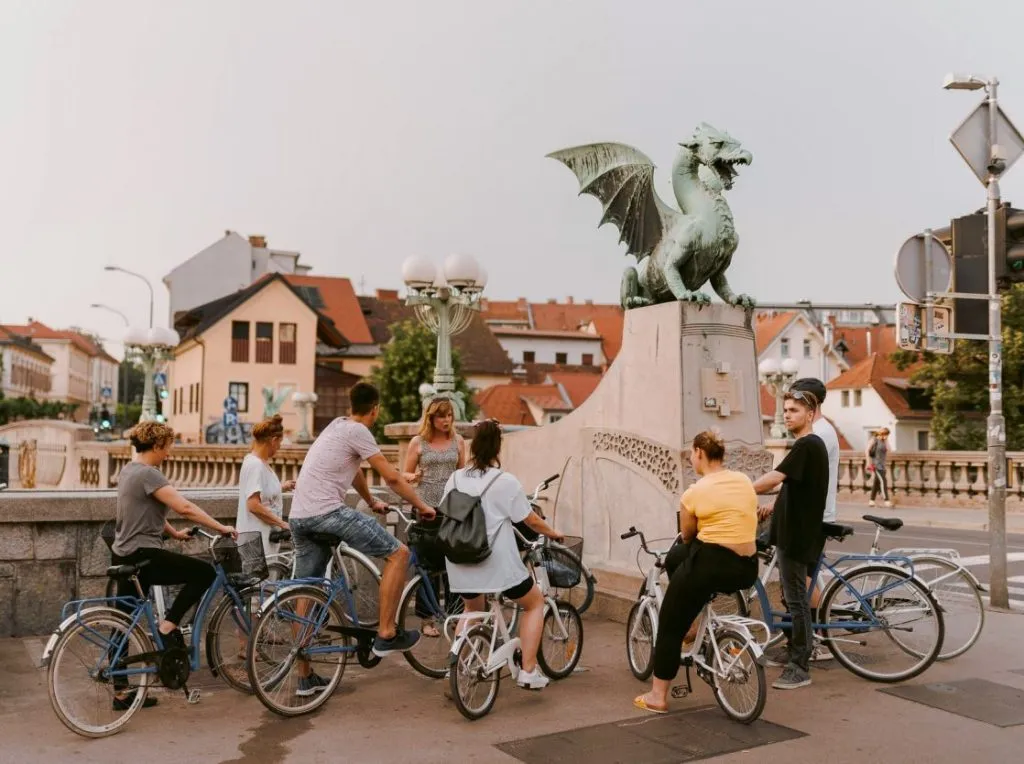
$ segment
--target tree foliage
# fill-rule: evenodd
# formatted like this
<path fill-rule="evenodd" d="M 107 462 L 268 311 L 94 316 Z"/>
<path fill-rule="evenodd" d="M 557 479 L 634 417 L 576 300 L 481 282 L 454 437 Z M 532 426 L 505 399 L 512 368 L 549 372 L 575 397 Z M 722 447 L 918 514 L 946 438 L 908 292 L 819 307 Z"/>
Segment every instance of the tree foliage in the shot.
<path fill-rule="evenodd" d="M 419 393 L 420 384 L 432 382 L 435 363 L 436 337 L 430 330 L 416 321 L 407 320 L 391 326 L 392 340 L 384 347 L 382 365 L 373 371 L 372 380 L 381 393 L 381 413 L 375 428 L 375 435 L 382 440 L 385 425 L 397 422 L 418 421 L 422 414 L 422 403 Z M 472 418 L 475 412 L 470 388 L 461 374 L 461 366 L 458 353 L 453 350 L 453 364 L 456 380 L 456 391 L 464 394 L 467 407 L 467 417 Z"/>
<path fill-rule="evenodd" d="M 39 401 L 32 397 L 6 398 L 0 392 L 0 426 L 14 421 L 37 419 L 56 419 L 62 416 L 70 417 L 78 405 L 56 401 Z"/>
<path fill-rule="evenodd" d="M 986 443 L 985 419 L 989 409 L 988 344 L 984 342 L 957 340 L 952 354 L 944 355 L 901 351 L 893 355 L 893 360 L 903 369 L 918 360 L 924 361 L 911 380 L 928 388 L 931 392 L 933 416 L 931 427 L 938 450 L 984 450 Z M 1007 447 L 1011 450 L 1024 450 L 1024 285 L 1017 285 L 1003 296 L 1002 329 L 1003 350 L 1002 363 L 1003 408 L 1006 419 Z"/>

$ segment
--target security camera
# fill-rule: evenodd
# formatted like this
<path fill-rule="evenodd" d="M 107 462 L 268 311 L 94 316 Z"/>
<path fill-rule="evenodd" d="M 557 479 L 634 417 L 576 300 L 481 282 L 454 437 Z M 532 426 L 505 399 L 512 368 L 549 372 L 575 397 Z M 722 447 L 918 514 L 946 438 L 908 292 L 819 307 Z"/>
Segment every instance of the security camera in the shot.
<path fill-rule="evenodd" d="M 988 172 L 994 175 L 1000 175 L 1006 170 L 1006 163 L 1004 159 L 998 158 L 992 158 L 986 168 Z"/>

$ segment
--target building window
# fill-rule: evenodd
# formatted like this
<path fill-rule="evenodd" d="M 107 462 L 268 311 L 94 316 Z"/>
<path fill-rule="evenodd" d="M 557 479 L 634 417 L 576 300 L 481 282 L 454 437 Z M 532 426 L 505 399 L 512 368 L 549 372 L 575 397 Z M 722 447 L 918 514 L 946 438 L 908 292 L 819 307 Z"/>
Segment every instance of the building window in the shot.
<path fill-rule="evenodd" d="M 555 357 L 555 363 L 563 365 L 568 363 L 568 354 L 565 352 L 556 352 Z"/>
<path fill-rule="evenodd" d="M 790 354 L 789 341 L 786 337 L 780 340 L 780 353 L 782 358 L 788 358 Z"/>
<path fill-rule="evenodd" d="M 273 363 L 273 324 L 269 322 L 256 322 L 256 342 L 255 363 L 268 364 Z"/>
<path fill-rule="evenodd" d="M 587 366 L 592 366 L 594 363 L 594 354 L 582 354 L 582 358 L 581 361 L 582 365 Z"/>
<path fill-rule="evenodd" d="M 862 390 L 854 390 L 854 406 L 858 407 L 862 406 Z"/>
<path fill-rule="evenodd" d="M 811 343 L 810 339 L 803 339 L 803 356 L 805 359 L 809 359 L 812 357 L 811 352 L 812 352 Z"/>
<path fill-rule="evenodd" d="M 195 384 L 193 383 L 189 385 L 189 403 L 188 412 L 190 413 L 194 412 L 195 402 Z"/>
<path fill-rule="evenodd" d="M 172 404 L 172 414 L 176 416 L 179 412 L 178 403 L 179 405 L 179 391 L 176 387 L 173 391 Z"/>
<path fill-rule="evenodd" d="M 562 414 L 550 414 L 548 418 L 549 423 L 553 423 L 558 421 L 562 419 L 564 415 Z"/>
<path fill-rule="evenodd" d="M 249 387 L 248 383 L 232 382 L 229 385 L 229 396 L 235 398 L 238 408 L 238 413 L 244 413 L 248 412 L 248 395 Z"/>
<path fill-rule="evenodd" d="M 841 394 L 841 407 L 845 408 L 849 407 L 850 403 L 850 392 L 847 390 L 843 390 Z"/>
<path fill-rule="evenodd" d="M 296 324 L 292 323 L 282 323 L 279 327 L 279 363 L 284 364 L 296 364 Z"/>
<path fill-rule="evenodd" d="M 232 362 L 247 363 L 249 360 L 249 348 L 250 326 L 249 322 L 241 321 L 232 321 L 232 339 L 231 358 Z"/>
<path fill-rule="evenodd" d="M 523 351 L 523 363 L 531 363 L 535 362 L 535 351 Z"/>
<path fill-rule="evenodd" d="M 928 430 L 917 431 L 917 451 L 925 451 L 930 450 L 930 434 Z"/>

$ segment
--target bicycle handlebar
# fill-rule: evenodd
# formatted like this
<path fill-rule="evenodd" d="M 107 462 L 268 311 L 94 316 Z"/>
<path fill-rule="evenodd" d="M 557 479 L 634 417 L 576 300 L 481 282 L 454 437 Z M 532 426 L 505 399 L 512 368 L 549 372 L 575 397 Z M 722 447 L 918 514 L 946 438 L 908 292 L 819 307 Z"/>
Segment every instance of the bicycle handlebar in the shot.
<path fill-rule="evenodd" d="M 275 528 L 270 531 L 269 538 L 270 542 L 288 541 L 291 537 L 291 533 L 290 529 Z"/>

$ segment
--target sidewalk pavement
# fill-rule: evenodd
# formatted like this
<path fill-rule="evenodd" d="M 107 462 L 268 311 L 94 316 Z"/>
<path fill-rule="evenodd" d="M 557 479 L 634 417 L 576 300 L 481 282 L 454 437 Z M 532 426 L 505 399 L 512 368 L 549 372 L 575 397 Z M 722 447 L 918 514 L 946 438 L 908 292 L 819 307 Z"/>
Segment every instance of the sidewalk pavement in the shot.
<path fill-rule="evenodd" d="M 522 761 L 603 764 L 628 761 L 673 762 L 703 758 L 724 734 L 746 735 L 747 747 L 714 760 L 735 764 L 766 760 L 852 764 L 873 761 L 932 764 L 970 759 L 979 762 L 1018 760 L 1024 741 L 1024 715 L 1004 706 L 1004 713 L 1022 716 L 1018 726 L 995 726 L 883 693 L 893 687 L 861 680 L 833 662 L 814 665 L 812 686 L 795 691 L 770 690 L 762 721 L 748 728 L 724 722 L 708 687 L 695 677 L 693 696 L 671 702 L 678 715 L 653 717 L 634 710 L 630 702 L 648 686 L 632 678 L 625 661 L 625 626 L 586 616 L 582 671 L 540 693 L 521 691 L 504 678 L 492 714 L 478 722 L 467 722 L 443 695 L 443 684 L 417 675 L 399 657 L 388 658 L 373 671 L 350 666 L 339 689 L 317 714 L 282 720 L 265 710 L 256 698 L 235 693 L 205 673 L 197 679 L 204 693 L 200 704 L 188 707 L 181 692 L 159 692 L 160 707 L 140 711 L 122 733 L 99 741 L 80 738 L 59 724 L 48 703 L 45 672 L 31 666 L 44 640 L 0 639 L 0 731 L 0 762 L 110 762 L 143 758 L 148 762 L 282 762 L 310 764 L 321 762 L 472 762 L 514 764 L 517 760 L 496 745 L 554 733 L 545 744 L 548 757 L 529 756 Z M 907 685 L 943 684 L 965 679 L 988 680 L 990 692 L 1024 696 L 1024 661 L 1018 645 L 1024 616 L 992 612 L 980 642 L 962 658 L 935 666 Z M 688 755 L 652 757 L 622 744 L 640 735 L 688 750 Z M 591 734 L 586 745 L 569 736 L 576 730 L 616 722 Z M 770 723 L 789 728 L 788 740 L 759 747 L 777 731 Z M 694 710 L 711 705 L 702 722 Z M 769 684 L 781 670 L 766 669 Z"/>
<path fill-rule="evenodd" d="M 931 527 L 961 530 L 988 531 L 988 507 L 972 508 L 951 508 L 908 506 L 897 505 L 890 508 L 881 505 L 874 507 L 863 504 L 839 503 L 838 508 L 838 519 L 843 522 L 861 521 L 863 514 L 875 514 L 881 516 L 894 516 L 903 519 L 908 527 Z M 1014 534 L 1024 534 L 1024 512 L 1006 512 L 1006 532 Z"/>

